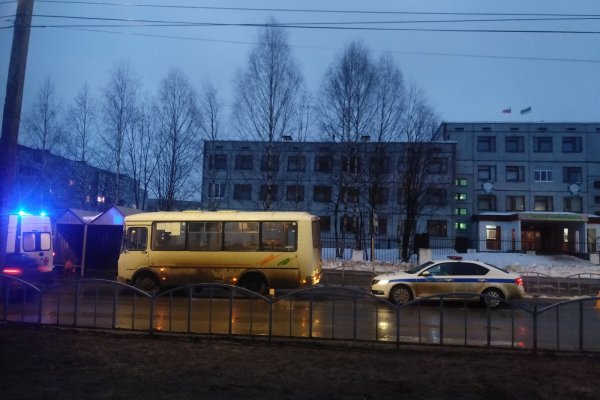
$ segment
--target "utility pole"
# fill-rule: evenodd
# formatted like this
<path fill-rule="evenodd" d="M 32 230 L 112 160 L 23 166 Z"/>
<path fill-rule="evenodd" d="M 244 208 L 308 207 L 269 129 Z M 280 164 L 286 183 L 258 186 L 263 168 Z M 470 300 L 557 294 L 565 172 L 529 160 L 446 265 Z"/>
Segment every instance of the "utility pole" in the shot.
<path fill-rule="evenodd" d="M 2 127 L 0 142 L 0 267 L 4 266 L 8 225 L 8 215 L 11 202 L 12 187 L 14 178 L 15 164 L 21 113 L 26 66 L 34 0 L 18 0 L 14 29 L 5 98 Z"/>

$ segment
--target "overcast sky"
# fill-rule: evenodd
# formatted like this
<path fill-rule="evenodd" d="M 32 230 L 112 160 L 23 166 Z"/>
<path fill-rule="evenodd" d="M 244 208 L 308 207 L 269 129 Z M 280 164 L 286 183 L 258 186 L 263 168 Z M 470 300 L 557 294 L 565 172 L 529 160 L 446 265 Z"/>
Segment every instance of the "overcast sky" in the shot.
<path fill-rule="evenodd" d="M 120 61 L 129 61 L 139 76 L 145 91 L 155 93 L 161 80 L 172 67 L 180 67 L 198 90 L 207 80 L 216 87 L 228 111 L 231 103 L 232 82 L 237 71 L 245 66 L 248 53 L 255 44 L 259 27 L 246 25 L 264 23 L 270 16 L 284 24 L 298 24 L 302 27 L 288 28 L 290 46 L 310 89 L 316 97 L 326 69 L 349 41 L 361 40 L 372 50 L 374 57 L 389 51 L 394 56 L 406 79 L 424 89 L 443 120 L 451 122 L 509 121 L 587 122 L 600 121 L 600 1 L 570 0 L 449 1 L 445 0 L 391 1 L 235 0 L 162 0 L 48 1 L 36 0 L 29 48 L 23 113 L 27 112 L 36 91 L 46 77 L 51 77 L 64 104 L 69 104 L 86 81 L 97 94 L 106 81 L 110 70 Z M 2 105 L 4 100 L 16 1 L 0 0 L 0 80 Z M 191 26 L 163 26 L 183 22 L 196 24 Z M 532 107 L 532 113 L 521 115 L 519 110 Z M 506 108 L 512 108 L 512 114 L 501 113 Z M 322 29 L 316 28 L 315 23 L 322 23 Z"/>

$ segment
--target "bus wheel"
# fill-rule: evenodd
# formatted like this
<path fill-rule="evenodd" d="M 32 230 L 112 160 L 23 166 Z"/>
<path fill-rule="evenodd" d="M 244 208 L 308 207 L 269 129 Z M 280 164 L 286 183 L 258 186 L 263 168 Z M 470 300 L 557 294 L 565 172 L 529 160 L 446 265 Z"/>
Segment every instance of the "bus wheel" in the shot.
<path fill-rule="evenodd" d="M 267 283 L 264 277 L 256 273 L 252 273 L 244 276 L 239 282 L 239 286 L 259 294 L 264 295 L 267 293 Z"/>
<path fill-rule="evenodd" d="M 159 292 L 159 286 L 158 279 L 154 275 L 147 273 L 139 275 L 135 280 L 134 286 L 139 289 L 148 293 L 155 292 Z"/>

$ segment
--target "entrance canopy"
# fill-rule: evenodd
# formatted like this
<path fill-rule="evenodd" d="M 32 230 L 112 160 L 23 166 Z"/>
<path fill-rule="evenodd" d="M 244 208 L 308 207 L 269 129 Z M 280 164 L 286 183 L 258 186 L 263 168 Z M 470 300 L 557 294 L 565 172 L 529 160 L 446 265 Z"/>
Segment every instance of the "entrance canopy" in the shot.
<path fill-rule="evenodd" d="M 478 222 L 478 251 L 530 251 L 559 254 L 565 253 L 576 254 L 588 253 L 592 247 L 588 242 L 588 238 L 595 237 L 597 226 L 593 223 L 596 217 L 583 214 L 564 212 L 517 212 L 497 213 L 489 212 L 473 216 L 473 221 Z"/>

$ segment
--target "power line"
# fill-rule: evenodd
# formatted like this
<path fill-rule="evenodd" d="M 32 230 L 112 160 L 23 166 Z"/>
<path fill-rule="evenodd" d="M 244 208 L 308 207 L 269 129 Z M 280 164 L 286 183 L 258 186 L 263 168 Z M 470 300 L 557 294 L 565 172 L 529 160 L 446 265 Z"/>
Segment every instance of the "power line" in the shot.
<path fill-rule="evenodd" d="M 271 26 L 294 29 L 348 30 L 369 31 L 403 31 L 426 32 L 445 32 L 468 33 L 524 33 L 547 34 L 600 34 L 600 31 L 572 30 L 515 29 L 490 29 L 476 28 L 472 29 L 462 28 L 415 28 L 381 27 L 347 26 L 340 26 L 328 23 L 251 23 L 197 22 L 158 20 L 114 18 L 59 15 L 39 14 L 33 16 L 40 18 L 71 19 L 77 20 L 96 21 L 123 22 L 127 24 L 87 24 L 83 25 L 67 24 L 32 24 L 32 27 L 41 28 L 46 28 L 87 27 L 94 28 L 117 27 L 129 27 L 133 25 L 141 27 L 147 26 L 154 27 L 222 27 L 220 26 L 229 27 L 235 26 L 240 27 L 260 27 Z"/>
<path fill-rule="evenodd" d="M 478 54 L 452 53 L 438 52 L 406 51 L 391 51 L 380 51 L 401 54 L 405 54 L 429 56 L 458 57 L 492 59 L 503 59 L 512 60 L 535 61 L 565 62 L 578 63 L 585 63 L 600 64 L 600 59 L 584 59 L 534 57 L 530 56 L 505 56 Z M 221 43 L 248 45 L 256 45 L 256 42 L 201 38 L 173 35 L 165 35 L 123 32 L 97 29 L 77 28 L 65 28 L 75 30 L 122 35 L 182 40 Z M 336 48 L 332 48 L 313 46 L 291 45 L 289 47 L 298 48 L 308 48 L 322 50 L 340 50 Z"/>
<path fill-rule="evenodd" d="M 267 11 L 271 12 L 310 13 L 358 14 L 377 14 L 388 15 L 392 14 L 401 15 L 427 15 L 482 16 L 541 16 L 564 17 L 600 17 L 600 14 L 579 14 L 557 13 L 497 13 L 453 12 L 402 11 L 347 10 L 325 9 L 307 9 L 285 8 L 264 8 L 242 7 L 193 6 L 186 5 L 144 4 L 118 3 L 95 1 L 87 1 L 45 0 L 38 0 L 38 3 L 47 3 L 70 4 L 124 7 L 143 8 L 193 9 L 206 10 L 239 11 L 262 12 Z"/>

